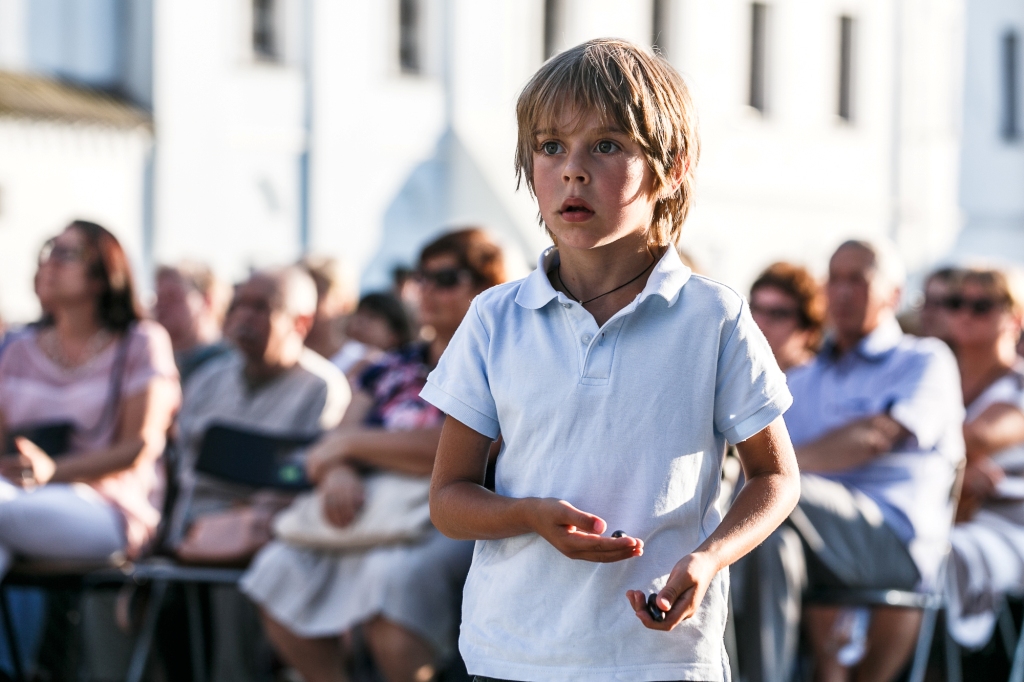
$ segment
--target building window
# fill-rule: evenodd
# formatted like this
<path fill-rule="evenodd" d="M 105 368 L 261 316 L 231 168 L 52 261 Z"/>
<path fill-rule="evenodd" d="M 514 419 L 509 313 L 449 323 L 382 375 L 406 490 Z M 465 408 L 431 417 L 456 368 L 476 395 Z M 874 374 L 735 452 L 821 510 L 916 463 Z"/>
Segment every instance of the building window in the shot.
<path fill-rule="evenodd" d="M 553 56 L 558 52 L 564 30 L 564 4 L 562 0 L 545 0 L 544 7 L 543 56 L 545 60 Z"/>
<path fill-rule="evenodd" d="M 257 59 L 269 61 L 276 61 L 278 57 L 277 48 L 276 23 L 276 2 L 272 0 L 252 0 L 252 44 L 253 52 Z"/>
<path fill-rule="evenodd" d="M 399 28 L 399 64 L 401 72 L 405 74 L 418 75 L 422 73 L 422 42 L 421 37 L 422 9 L 420 0 L 399 0 L 398 10 Z"/>
<path fill-rule="evenodd" d="M 761 113 L 765 113 L 767 108 L 767 60 L 768 6 L 763 3 L 752 3 L 751 8 L 750 74 L 748 104 Z"/>
<path fill-rule="evenodd" d="M 1019 117 L 1019 90 L 1018 79 L 1019 40 L 1017 32 L 1010 30 L 1003 35 L 1001 42 L 1001 117 L 1000 125 L 1001 135 L 1005 140 L 1015 140 L 1020 136 Z"/>
<path fill-rule="evenodd" d="M 653 0 L 652 5 L 652 34 L 651 43 L 653 48 L 658 52 L 664 55 L 668 55 L 668 34 L 670 19 L 670 0 Z"/>
<path fill-rule="evenodd" d="M 852 121 L 853 73 L 853 59 L 854 21 L 852 17 L 842 16 L 840 20 L 838 99 L 838 116 L 846 121 Z"/>

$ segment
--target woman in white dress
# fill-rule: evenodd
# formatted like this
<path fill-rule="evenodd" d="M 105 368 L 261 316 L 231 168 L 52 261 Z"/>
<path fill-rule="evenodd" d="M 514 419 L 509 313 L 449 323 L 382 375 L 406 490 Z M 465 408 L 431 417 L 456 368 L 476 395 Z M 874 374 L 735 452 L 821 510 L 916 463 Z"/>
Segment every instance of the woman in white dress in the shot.
<path fill-rule="evenodd" d="M 332 553 L 274 541 L 259 553 L 241 583 L 242 590 L 260 607 L 267 633 L 277 652 L 309 682 L 344 682 L 341 636 L 360 625 L 377 668 L 387 682 L 410 682 L 431 679 L 437 666 L 453 653 L 458 630 L 462 586 L 471 560 L 473 542 L 450 540 L 433 529 L 417 543 L 385 545 L 363 551 Z M 434 332 L 431 340 L 409 344 L 363 371 L 342 424 L 311 451 L 307 467 L 324 495 L 324 516 L 336 526 L 351 523 L 363 500 L 362 471 L 373 469 L 430 477 L 444 414 L 418 396 L 431 369 L 435 366 L 477 293 L 506 279 L 501 249 L 480 229 L 452 232 L 427 245 L 421 254 L 418 275 L 421 286 L 420 320 Z"/>
<path fill-rule="evenodd" d="M 990 639 L 1003 594 L 1024 591 L 1024 365 L 1016 353 L 1024 312 L 1024 302 L 1014 274 L 992 269 L 971 269 L 960 272 L 954 292 L 944 302 L 950 335 L 960 368 L 966 412 L 964 428 L 967 463 L 956 525 L 951 536 L 953 550 L 948 573 L 950 634 L 963 646 L 980 647 Z"/>

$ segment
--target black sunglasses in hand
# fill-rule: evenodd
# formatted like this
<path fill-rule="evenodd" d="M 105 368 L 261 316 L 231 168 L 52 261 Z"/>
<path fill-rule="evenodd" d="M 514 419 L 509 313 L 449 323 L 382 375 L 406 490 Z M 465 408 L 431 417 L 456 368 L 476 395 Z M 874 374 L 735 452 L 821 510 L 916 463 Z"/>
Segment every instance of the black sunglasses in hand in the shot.
<path fill-rule="evenodd" d="M 414 274 L 414 279 L 422 285 L 429 284 L 439 289 L 448 289 L 456 287 L 463 283 L 468 283 L 472 278 L 470 271 L 460 268 L 445 268 L 434 270 L 420 270 Z"/>

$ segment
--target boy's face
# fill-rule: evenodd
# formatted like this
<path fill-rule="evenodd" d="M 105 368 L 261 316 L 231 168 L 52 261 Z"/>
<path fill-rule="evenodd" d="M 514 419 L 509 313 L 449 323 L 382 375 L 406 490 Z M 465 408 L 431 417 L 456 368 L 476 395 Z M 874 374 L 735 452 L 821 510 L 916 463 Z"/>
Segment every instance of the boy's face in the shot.
<path fill-rule="evenodd" d="M 534 186 L 542 218 L 561 248 L 590 249 L 610 244 L 626 237 L 646 235 L 650 227 L 657 198 L 654 191 L 654 176 L 639 146 L 624 132 L 609 124 L 595 111 L 579 117 L 574 109 L 568 108 L 552 119 L 553 128 L 538 132 L 534 152 Z"/>

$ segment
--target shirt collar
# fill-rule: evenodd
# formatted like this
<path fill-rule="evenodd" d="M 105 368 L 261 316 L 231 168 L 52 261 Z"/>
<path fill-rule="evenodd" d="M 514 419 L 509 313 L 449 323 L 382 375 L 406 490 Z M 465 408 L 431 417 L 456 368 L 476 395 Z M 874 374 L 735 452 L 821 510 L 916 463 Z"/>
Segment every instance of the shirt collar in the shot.
<path fill-rule="evenodd" d="M 658 296 L 664 299 L 670 306 L 674 304 L 683 286 L 693 273 L 681 260 L 674 246 L 670 246 L 650 273 L 647 282 L 637 301 L 639 303 L 651 296 Z M 554 289 L 547 276 L 548 271 L 556 264 L 559 257 L 557 247 L 551 246 L 540 255 L 537 268 L 525 278 L 515 299 L 518 304 L 527 309 L 540 309 L 554 299 L 569 299 Z"/>
<path fill-rule="evenodd" d="M 859 356 L 869 361 L 876 361 L 882 359 L 898 345 L 903 336 L 903 332 L 898 322 L 893 315 L 884 320 L 871 332 L 858 343 L 854 350 Z M 829 338 L 822 349 L 822 356 L 831 359 L 837 359 L 835 354 L 836 348 L 834 338 Z"/>

